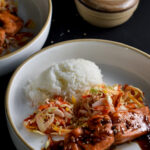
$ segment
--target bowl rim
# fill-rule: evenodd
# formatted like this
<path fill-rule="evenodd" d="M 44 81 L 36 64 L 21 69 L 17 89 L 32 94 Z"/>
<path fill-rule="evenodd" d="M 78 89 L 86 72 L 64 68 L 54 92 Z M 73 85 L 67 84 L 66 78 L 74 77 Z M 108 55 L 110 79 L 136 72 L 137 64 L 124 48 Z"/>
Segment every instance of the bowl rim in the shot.
<path fill-rule="evenodd" d="M 46 47 L 36 53 L 31 56 L 20 65 L 15 71 L 10 79 L 10 80 L 7 87 L 5 97 L 5 113 L 8 123 L 7 121 L 7 125 L 9 122 L 9 124 L 17 137 L 17 138 L 21 140 L 21 141 L 28 149 L 33 150 L 33 149 L 23 138 L 20 134 L 18 130 L 16 129 L 10 116 L 9 108 L 8 104 L 9 100 L 9 95 L 12 84 L 14 79 L 16 75 L 25 64 L 29 61 L 35 56 L 38 55 L 47 50 L 55 47 L 67 44 L 79 42 L 102 42 L 108 44 L 112 44 L 126 48 L 128 48 L 128 50 L 131 50 L 144 56 L 149 59 L 150 59 L 150 55 L 148 53 L 144 52 L 137 48 L 130 46 L 129 45 L 114 41 L 101 39 L 73 39 L 75 40 L 70 40 L 57 43 Z"/>
<path fill-rule="evenodd" d="M 87 5 L 86 3 L 82 2 L 82 0 L 76 0 L 74 1 L 78 1 L 80 4 L 93 11 L 101 13 L 112 14 L 121 13 L 129 10 L 130 9 L 134 8 L 134 7 L 139 5 L 140 1 L 141 0 L 138 0 L 136 4 L 132 6 L 131 6 L 128 8 L 123 10 L 111 12 L 112 11 L 99 10 L 94 8 Z"/>
<path fill-rule="evenodd" d="M 52 17 L 52 0 L 48 0 L 49 5 L 48 3 L 49 9 L 48 7 L 49 11 L 48 9 L 48 15 L 46 20 L 42 28 L 35 37 L 22 47 L 8 54 L 1 56 L 0 57 L 0 61 L 8 58 L 15 55 L 20 52 L 22 51 L 30 45 L 40 37 L 40 36 L 44 31 Z"/>

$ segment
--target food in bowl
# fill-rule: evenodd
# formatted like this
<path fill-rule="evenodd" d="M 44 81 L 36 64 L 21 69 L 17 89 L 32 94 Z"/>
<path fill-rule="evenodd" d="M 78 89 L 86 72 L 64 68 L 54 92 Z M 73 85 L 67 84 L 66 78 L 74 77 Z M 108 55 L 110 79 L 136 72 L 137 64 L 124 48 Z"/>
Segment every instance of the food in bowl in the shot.
<path fill-rule="evenodd" d="M 34 80 L 27 85 L 26 89 L 26 93 L 27 97 L 31 100 L 33 105 L 37 106 L 38 105 L 44 100 L 49 97 L 54 95 L 58 95 L 65 96 L 70 99 L 73 94 L 77 99 L 83 92 L 84 91 L 90 89 L 90 87 L 95 85 L 97 84 L 101 84 L 103 83 L 101 71 L 98 66 L 94 63 L 88 60 L 82 59 L 69 59 L 71 60 L 66 60 L 59 63 L 52 64 L 50 67 Z"/>
<path fill-rule="evenodd" d="M 11 49 L 18 48 L 25 45 L 33 35 L 32 33 L 28 32 L 20 32 L 21 29 L 26 26 L 26 27 L 29 26 L 29 22 L 25 26 L 23 21 L 17 14 L 17 5 L 15 1 L 13 0 L 1 0 L 0 3 L 0 56 L 2 56 L 8 53 L 10 53 Z M 32 23 L 30 20 L 30 24 Z"/>
<path fill-rule="evenodd" d="M 80 96 L 76 97 L 73 94 L 72 97 L 65 95 L 56 95 L 53 92 L 51 97 L 44 99 L 34 113 L 24 120 L 24 126 L 29 130 L 41 134 L 48 135 L 48 141 L 47 141 L 44 149 L 62 149 L 66 150 L 83 149 L 87 150 L 90 149 L 104 150 L 109 148 L 113 145 L 121 144 L 130 141 L 148 133 L 150 129 L 150 111 L 148 107 L 144 105 L 144 94 L 140 89 L 130 85 L 122 85 L 118 84 L 111 86 L 109 86 L 103 83 L 99 84 L 92 85 L 89 89 L 83 90 L 82 91 Z M 64 137 L 64 140 L 60 141 L 55 141 L 53 137 L 55 135 L 59 135 Z M 70 60 L 65 62 L 70 63 Z M 87 66 L 90 71 L 91 68 Z M 76 61 L 76 59 L 73 60 Z"/>

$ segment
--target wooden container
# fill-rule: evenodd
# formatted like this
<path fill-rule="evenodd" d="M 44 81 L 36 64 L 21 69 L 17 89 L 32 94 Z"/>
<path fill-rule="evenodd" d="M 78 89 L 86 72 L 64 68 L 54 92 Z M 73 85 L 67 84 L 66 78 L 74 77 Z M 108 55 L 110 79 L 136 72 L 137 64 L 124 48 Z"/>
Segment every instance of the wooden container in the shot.
<path fill-rule="evenodd" d="M 91 24 L 99 27 L 108 28 L 114 27 L 122 24 L 126 22 L 133 14 L 137 7 L 139 3 L 139 0 L 121 0 L 116 2 L 116 0 L 108 0 L 110 1 L 104 0 L 75 0 L 75 2 L 77 9 L 79 13 L 83 18 L 85 20 Z"/>

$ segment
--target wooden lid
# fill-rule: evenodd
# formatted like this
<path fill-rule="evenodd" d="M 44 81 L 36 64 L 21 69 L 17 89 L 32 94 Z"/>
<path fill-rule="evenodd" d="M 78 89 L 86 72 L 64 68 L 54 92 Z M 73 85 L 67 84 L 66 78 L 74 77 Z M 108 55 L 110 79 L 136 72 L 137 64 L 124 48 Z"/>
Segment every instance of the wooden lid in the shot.
<path fill-rule="evenodd" d="M 132 7 L 140 1 L 138 0 L 79 0 L 82 2 L 88 6 L 88 7 L 98 10 L 106 12 L 118 12 L 126 10 Z"/>

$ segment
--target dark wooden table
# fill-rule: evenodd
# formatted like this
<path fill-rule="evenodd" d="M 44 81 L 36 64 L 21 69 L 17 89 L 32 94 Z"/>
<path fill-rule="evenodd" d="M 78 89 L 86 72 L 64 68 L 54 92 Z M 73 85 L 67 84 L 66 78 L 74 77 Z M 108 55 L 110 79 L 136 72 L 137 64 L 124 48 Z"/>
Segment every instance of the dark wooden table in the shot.
<path fill-rule="evenodd" d="M 129 21 L 122 25 L 118 27 L 110 29 L 103 29 L 95 27 L 89 24 L 83 20 L 82 19 L 79 15 L 75 7 L 73 0 L 53 0 L 53 17 L 51 29 L 47 40 L 44 46 L 45 47 L 54 43 L 56 43 L 62 41 L 73 39 L 86 38 L 94 38 L 111 40 L 121 42 L 135 47 L 141 49 L 141 50 L 150 54 L 150 1 L 148 0 L 141 0 L 139 7 L 133 16 Z M 5 115 L 4 100 L 6 88 L 12 73 L 9 74 L 1 77 L 0 78 L 0 125 L 1 137 L 2 141 L 0 142 L 1 144 L 1 148 L 4 147 L 4 149 L 11 149 L 11 150 L 15 149 L 8 132 Z"/>

